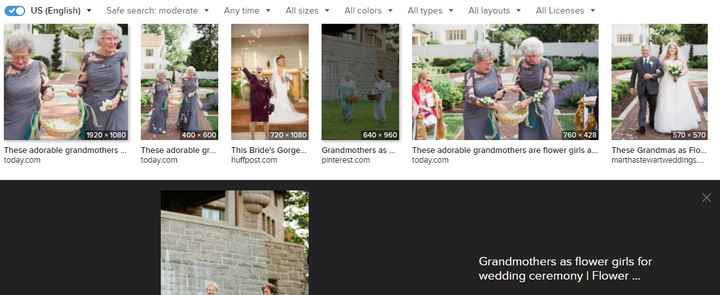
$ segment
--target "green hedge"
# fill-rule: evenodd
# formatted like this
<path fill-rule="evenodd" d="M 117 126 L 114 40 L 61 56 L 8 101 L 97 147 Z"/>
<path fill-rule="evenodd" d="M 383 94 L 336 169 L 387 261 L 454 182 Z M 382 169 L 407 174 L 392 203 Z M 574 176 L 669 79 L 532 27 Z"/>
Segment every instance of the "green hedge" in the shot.
<path fill-rule="evenodd" d="M 33 56 L 32 59 L 38 61 L 43 62 L 48 68 L 50 65 L 50 61 L 47 57 L 39 55 L 35 55 L 37 56 Z"/>
<path fill-rule="evenodd" d="M 152 102 L 152 96 L 149 94 L 146 93 L 141 95 L 141 107 L 147 107 L 151 106 Z"/>
<path fill-rule="evenodd" d="M 598 58 L 580 56 L 578 57 L 567 57 L 551 56 L 545 57 L 551 60 L 553 64 L 553 71 L 560 71 L 573 72 L 580 71 L 588 65 L 598 65 Z"/>
<path fill-rule="evenodd" d="M 153 79 L 141 79 L 141 86 L 144 87 L 151 87 L 155 80 Z"/>
<path fill-rule="evenodd" d="M 198 84 L 199 82 L 199 87 L 203 87 L 216 88 L 218 87 L 218 80 L 216 79 L 199 79 Z"/>
<path fill-rule="evenodd" d="M 695 56 L 689 60 L 688 63 L 688 67 L 692 69 L 707 69 L 708 57 L 706 56 Z"/>
<path fill-rule="evenodd" d="M 631 70 L 634 65 L 635 61 L 635 59 L 633 58 L 627 57 L 625 58 L 613 58 L 612 61 L 612 70 Z"/>
<path fill-rule="evenodd" d="M 617 85 L 613 85 L 612 92 L 612 103 L 614 104 L 619 102 L 624 96 L 629 95 L 630 83 L 629 81 L 620 81 Z"/>

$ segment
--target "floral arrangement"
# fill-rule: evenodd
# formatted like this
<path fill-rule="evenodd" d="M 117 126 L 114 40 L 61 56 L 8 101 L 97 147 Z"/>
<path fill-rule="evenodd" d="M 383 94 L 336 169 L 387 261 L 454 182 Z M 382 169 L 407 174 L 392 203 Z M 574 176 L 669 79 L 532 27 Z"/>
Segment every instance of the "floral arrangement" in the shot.
<path fill-rule="evenodd" d="M 486 105 L 493 105 L 495 103 L 495 99 L 491 98 L 492 97 L 484 96 L 486 97 L 479 98 L 478 101 L 483 104 Z"/>
<path fill-rule="evenodd" d="M 682 72 L 682 68 L 678 65 L 673 64 L 668 66 L 668 72 L 673 78 L 674 82 L 677 82 L 677 79 L 681 76 Z"/>

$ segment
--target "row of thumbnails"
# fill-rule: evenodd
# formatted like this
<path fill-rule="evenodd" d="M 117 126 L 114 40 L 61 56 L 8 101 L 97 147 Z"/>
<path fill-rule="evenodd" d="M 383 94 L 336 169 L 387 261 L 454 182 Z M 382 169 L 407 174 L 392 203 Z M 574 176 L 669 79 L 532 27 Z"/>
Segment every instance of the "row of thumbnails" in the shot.
<path fill-rule="evenodd" d="M 598 140 L 600 100 L 611 100 L 612 138 L 619 140 L 708 139 L 708 26 L 704 24 L 629 24 L 612 26 L 611 97 L 599 97 L 599 29 L 597 24 L 502 24 L 412 25 L 412 63 L 411 88 L 400 90 L 400 26 L 396 24 L 322 24 L 322 82 L 321 100 L 322 140 L 398 140 L 400 118 L 411 123 L 413 140 Z M 127 140 L 130 104 L 141 107 L 141 120 L 143 140 L 218 139 L 219 29 L 217 24 L 144 24 L 140 40 L 141 94 L 129 95 L 130 40 L 128 24 L 5 24 L 4 29 L 4 140 Z M 305 24 L 233 24 L 231 31 L 231 57 L 230 66 L 231 80 L 229 93 L 232 140 L 299 140 L 308 139 L 310 67 L 308 60 L 309 27 Z M 401 99 L 412 101 L 412 116 L 399 116 Z"/>

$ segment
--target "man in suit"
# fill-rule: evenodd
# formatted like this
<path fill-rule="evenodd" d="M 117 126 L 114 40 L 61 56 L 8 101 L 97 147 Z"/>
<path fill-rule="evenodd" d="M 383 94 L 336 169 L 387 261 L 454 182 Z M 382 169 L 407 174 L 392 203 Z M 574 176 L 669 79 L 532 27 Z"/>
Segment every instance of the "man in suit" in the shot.
<path fill-rule="evenodd" d="M 630 84 L 632 88 L 630 89 L 631 95 L 638 95 L 640 105 L 639 118 L 638 116 L 639 126 L 638 132 L 645 135 L 646 129 L 646 121 L 648 106 L 649 105 L 650 116 L 649 120 L 650 122 L 649 126 L 654 129 L 654 120 L 656 104 L 659 86 L 659 79 L 664 75 L 664 70 L 662 65 L 658 58 L 650 55 L 650 47 L 644 44 L 641 49 L 642 56 L 636 59 L 632 72 Z"/>

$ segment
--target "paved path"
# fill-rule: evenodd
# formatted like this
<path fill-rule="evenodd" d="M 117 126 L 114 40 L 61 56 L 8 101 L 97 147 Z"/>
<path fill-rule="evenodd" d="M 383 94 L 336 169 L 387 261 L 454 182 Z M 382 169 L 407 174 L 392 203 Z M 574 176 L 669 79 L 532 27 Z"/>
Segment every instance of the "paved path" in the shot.
<path fill-rule="evenodd" d="M 180 132 L 177 128 L 177 122 L 182 99 L 182 94 L 179 88 L 174 88 L 172 93 L 170 95 L 168 105 L 168 116 L 166 119 L 166 123 L 167 133 L 163 134 L 154 134 L 149 131 L 150 120 L 148 118 L 142 126 L 142 140 L 180 140 Z M 213 130 L 205 115 L 201 113 L 199 117 L 200 123 L 199 125 L 201 130 Z"/>
<path fill-rule="evenodd" d="M 639 103 L 634 102 L 628 106 L 632 109 L 626 112 L 627 114 L 625 118 L 615 130 L 612 137 L 616 140 L 670 140 L 672 135 L 659 133 L 648 127 L 645 135 L 641 135 L 636 131 L 639 127 L 638 121 Z M 707 130 L 708 124 L 708 116 L 707 112 L 703 112 L 701 108 L 704 98 L 700 96 L 699 89 L 702 88 L 707 88 L 708 84 L 704 81 L 694 81 L 690 83 L 691 92 L 697 109 L 702 121 L 701 122 L 698 130 Z"/>

